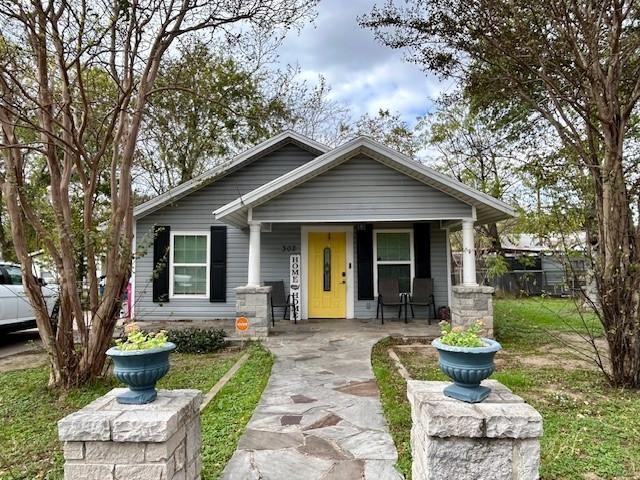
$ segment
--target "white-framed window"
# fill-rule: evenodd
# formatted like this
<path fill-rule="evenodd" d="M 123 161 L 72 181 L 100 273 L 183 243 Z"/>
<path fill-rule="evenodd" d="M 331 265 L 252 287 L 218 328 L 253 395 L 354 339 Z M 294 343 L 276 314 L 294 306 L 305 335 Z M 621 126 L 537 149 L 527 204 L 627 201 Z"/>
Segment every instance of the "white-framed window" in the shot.
<path fill-rule="evenodd" d="M 399 283 L 400 292 L 410 292 L 412 280 L 414 276 L 414 252 L 413 229 L 374 229 L 373 234 L 374 272 L 374 291 L 376 298 L 378 294 L 378 283 L 380 278 L 397 278 Z"/>
<path fill-rule="evenodd" d="M 209 231 L 171 231 L 170 246 L 170 289 L 169 294 L 170 298 L 209 298 L 210 242 Z"/>

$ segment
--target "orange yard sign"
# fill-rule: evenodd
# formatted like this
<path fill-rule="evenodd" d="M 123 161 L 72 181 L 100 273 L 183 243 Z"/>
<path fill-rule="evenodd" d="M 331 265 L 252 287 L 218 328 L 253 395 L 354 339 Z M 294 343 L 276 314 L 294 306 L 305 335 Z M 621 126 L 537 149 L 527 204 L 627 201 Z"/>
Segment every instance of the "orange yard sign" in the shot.
<path fill-rule="evenodd" d="M 244 331 L 248 330 L 249 326 L 249 322 L 247 318 L 245 317 L 238 317 L 235 322 L 235 326 L 238 331 Z"/>

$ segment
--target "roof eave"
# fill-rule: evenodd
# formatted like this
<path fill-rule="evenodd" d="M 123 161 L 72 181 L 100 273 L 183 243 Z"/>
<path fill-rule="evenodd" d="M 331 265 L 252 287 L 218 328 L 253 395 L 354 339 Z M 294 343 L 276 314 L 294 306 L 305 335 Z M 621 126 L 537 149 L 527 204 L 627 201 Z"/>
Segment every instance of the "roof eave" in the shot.
<path fill-rule="evenodd" d="M 374 141 L 367 137 L 358 137 L 320 156 L 308 163 L 274 180 L 219 208 L 213 212 L 216 219 L 222 220 L 228 215 L 262 203 L 297 185 L 306 181 L 305 176 L 312 178 L 322 172 L 324 167 L 332 168 L 333 164 L 360 151 L 369 150 L 376 154 L 400 164 L 414 172 L 416 176 L 423 175 L 444 187 L 452 189 L 480 204 L 496 210 L 496 214 L 489 218 L 505 219 L 516 215 L 516 211 L 509 205 L 497 199 L 465 185 L 400 153 Z M 492 221 L 479 218 L 479 222 L 488 223 Z M 453 196 L 449 191 L 443 193 Z M 403 173 L 409 175 L 408 171 Z"/>
<path fill-rule="evenodd" d="M 289 140 L 303 148 L 307 148 L 318 154 L 323 155 L 331 149 L 327 146 L 293 131 L 287 130 L 246 150 L 235 156 L 231 160 L 213 168 L 193 179 L 179 185 L 155 198 L 135 207 L 133 213 L 134 218 L 139 219 L 179 199 L 229 173 L 246 162 L 283 142 Z"/>

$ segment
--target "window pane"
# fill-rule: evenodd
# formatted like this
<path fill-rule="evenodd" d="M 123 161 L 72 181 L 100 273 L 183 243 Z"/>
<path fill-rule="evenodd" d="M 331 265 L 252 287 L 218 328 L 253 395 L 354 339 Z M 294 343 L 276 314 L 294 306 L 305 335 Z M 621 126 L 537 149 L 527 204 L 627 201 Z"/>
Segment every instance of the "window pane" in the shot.
<path fill-rule="evenodd" d="M 410 265 L 404 264 L 399 265 L 378 265 L 378 279 L 383 279 L 394 278 L 398 279 L 399 283 L 400 292 L 410 292 L 410 286 L 411 282 L 410 275 Z"/>
<path fill-rule="evenodd" d="M 331 291 L 331 250 L 328 246 L 324 250 L 324 265 L 323 286 L 323 290 L 326 292 Z"/>
<path fill-rule="evenodd" d="M 196 267 L 182 267 L 174 267 L 174 294 L 179 295 L 187 295 L 206 294 L 206 266 Z"/>
<path fill-rule="evenodd" d="M 377 256 L 379 261 L 390 261 L 399 260 L 410 261 L 410 234 L 407 232 L 400 232 L 398 233 L 377 233 Z"/>
<path fill-rule="evenodd" d="M 9 275 L 9 277 L 7 280 L 7 284 L 14 285 L 22 285 L 22 272 L 20 268 L 15 266 L 8 265 L 4 267 Z"/>
<path fill-rule="evenodd" d="M 177 235 L 174 238 L 174 263 L 206 263 L 207 247 L 207 237 L 204 235 L 193 236 Z"/>

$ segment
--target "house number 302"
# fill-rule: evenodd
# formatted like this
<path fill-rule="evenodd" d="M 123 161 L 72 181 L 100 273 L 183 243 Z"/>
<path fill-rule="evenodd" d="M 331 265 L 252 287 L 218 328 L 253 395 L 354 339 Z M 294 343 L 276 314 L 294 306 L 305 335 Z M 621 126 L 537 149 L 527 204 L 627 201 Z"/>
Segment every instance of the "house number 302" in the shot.
<path fill-rule="evenodd" d="M 282 247 L 282 251 L 285 252 L 295 252 L 296 250 L 296 246 L 294 245 L 283 245 Z"/>

